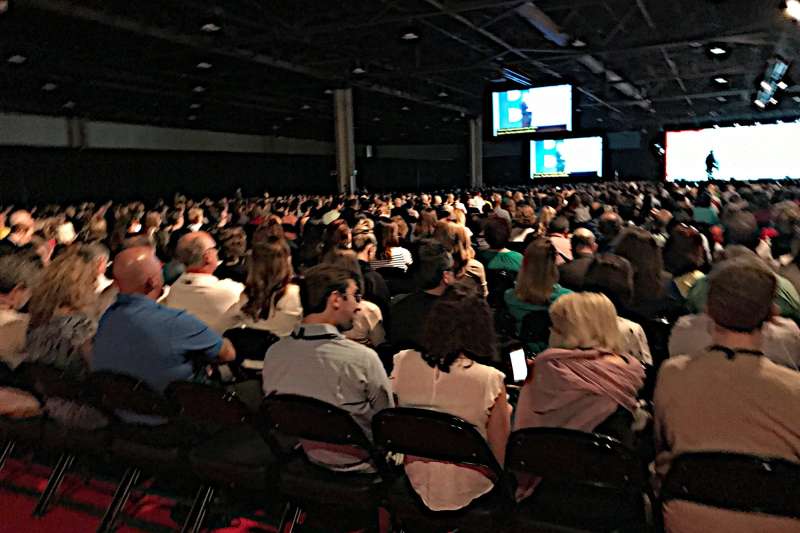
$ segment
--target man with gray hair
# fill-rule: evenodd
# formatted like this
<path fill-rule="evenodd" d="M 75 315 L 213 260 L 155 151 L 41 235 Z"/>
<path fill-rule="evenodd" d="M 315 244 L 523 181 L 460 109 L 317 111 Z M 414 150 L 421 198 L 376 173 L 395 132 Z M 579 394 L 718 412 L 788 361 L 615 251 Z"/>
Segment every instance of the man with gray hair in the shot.
<path fill-rule="evenodd" d="M 175 281 L 163 303 L 169 307 L 186 310 L 205 323 L 213 330 L 220 334 L 236 324 L 235 316 L 241 294 L 244 288 L 242 284 L 229 279 L 221 280 L 213 275 L 220 262 L 215 241 L 210 234 L 201 231 L 188 233 L 179 239 L 175 256 L 186 266 L 186 271 Z"/>
<path fill-rule="evenodd" d="M 559 266 L 559 282 L 562 286 L 575 291 L 580 291 L 583 287 L 584 278 L 593 260 L 598 247 L 594 234 L 589 230 L 585 228 L 577 228 L 571 238 L 571 243 L 573 260 Z"/>

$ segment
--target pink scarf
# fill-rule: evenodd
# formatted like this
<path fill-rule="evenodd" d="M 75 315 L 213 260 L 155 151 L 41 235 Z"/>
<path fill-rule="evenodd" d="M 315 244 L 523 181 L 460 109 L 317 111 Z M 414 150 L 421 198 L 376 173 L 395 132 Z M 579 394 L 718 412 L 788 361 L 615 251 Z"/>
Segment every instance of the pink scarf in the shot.
<path fill-rule="evenodd" d="M 517 408 L 515 429 L 530 427 L 559 427 L 590 432 L 611 415 L 620 406 L 633 412 L 637 402 L 637 392 L 644 384 L 644 371 L 640 362 L 629 356 L 627 360 L 610 358 L 608 351 L 552 348 L 540 354 L 532 363 L 532 375 L 522 388 Z"/>

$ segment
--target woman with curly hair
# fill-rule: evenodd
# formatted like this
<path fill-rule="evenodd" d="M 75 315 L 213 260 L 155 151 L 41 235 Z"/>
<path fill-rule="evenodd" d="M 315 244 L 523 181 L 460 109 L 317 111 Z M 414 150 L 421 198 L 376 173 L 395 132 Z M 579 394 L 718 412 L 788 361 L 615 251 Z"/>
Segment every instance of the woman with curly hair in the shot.
<path fill-rule="evenodd" d="M 27 335 L 27 360 L 53 365 L 68 372 L 75 377 L 85 374 L 91 349 L 91 343 L 97 328 L 97 322 L 94 316 L 98 306 L 98 297 L 96 293 L 97 269 L 94 256 L 86 244 L 71 247 L 54 259 L 46 269 L 41 281 L 33 289 L 29 303 L 30 323 Z"/>
<path fill-rule="evenodd" d="M 237 322 L 241 325 L 256 329 L 267 330 L 280 337 L 289 335 L 302 317 L 302 307 L 300 301 L 300 290 L 298 285 L 292 283 L 293 274 L 290 250 L 285 240 L 277 237 L 269 237 L 264 241 L 256 243 L 248 260 L 248 272 L 242 297 L 240 301 L 240 310 Z"/>
<path fill-rule="evenodd" d="M 490 309 L 486 302 L 470 283 L 457 282 L 449 287 L 434 305 L 425 326 L 423 345 L 427 347 L 424 353 L 413 350 L 401 351 L 395 355 L 392 375 L 393 387 L 399 406 L 418 407 L 445 412 L 459 417 L 473 424 L 486 440 L 501 465 L 504 460 L 504 452 L 510 429 L 511 408 L 507 402 L 503 373 L 485 364 L 496 358 L 497 350 Z M 427 507 L 433 510 L 456 510 L 467 506 L 473 500 L 491 491 L 495 482 L 478 470 L 448 463 L 422 461 L 406 456 L 405 469 L 410 482 Z"/>

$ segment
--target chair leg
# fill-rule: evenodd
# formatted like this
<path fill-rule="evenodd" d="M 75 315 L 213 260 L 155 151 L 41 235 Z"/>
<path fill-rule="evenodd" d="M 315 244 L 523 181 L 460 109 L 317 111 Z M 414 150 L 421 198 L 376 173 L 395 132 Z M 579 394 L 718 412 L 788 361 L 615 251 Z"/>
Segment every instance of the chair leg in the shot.
<path fill-rule="evenodd" d="M 298 524 L 302 513 L 302 510 L 300 506 L 296 506 L 294 512 L 292 520 L 290 524 L 289 523 L 289 528 L 287 533 L 294 533 L 295 528 Z"/>
<path fill-rule="evenodd" d="M 292 509 L 292 505 L 291 502 L 287 502 L 282 513 L 279 524 L 277 529 L 277 533 L 283 533 L 289 513 Z"/>
<path fill-rule="evenodd" d="M 213 498 L 215 490 L 209 486 L 202 486 L 198 491 L 188 515 L 182 528 L 180 533 L 199 533 L 208 508 Z"/>
<path fill-rule="evenodd" d="M 105 513 L 96 533 L 110 533 L 113 529 L 114 523 L 127 502 L 134 486 L 137 482 L 141 472 L 138 468 L 130 467 L 125 473 L 121 481 L 116 490 L 112 501 Z"/>
<path fill-rule="evenodd" d="M 60 457 L 56 465 L 53 469 L 50 476 L 46 487 L 39 499 L 33 513 L 33 517 L 40 517 L 44 516 L 52 500 L 61 484 L 66 473 L 73 463 L 75 456 L 68 453 L 64 453 Z"/>
<path fill-rule="evenodd" d="M 5 464 L 12 453 L 14 449 L 16 442 L 13 440 L 11 440 L 6 443 L 4 448 L 0 456 L 0 472 L 4 468 Z"/>

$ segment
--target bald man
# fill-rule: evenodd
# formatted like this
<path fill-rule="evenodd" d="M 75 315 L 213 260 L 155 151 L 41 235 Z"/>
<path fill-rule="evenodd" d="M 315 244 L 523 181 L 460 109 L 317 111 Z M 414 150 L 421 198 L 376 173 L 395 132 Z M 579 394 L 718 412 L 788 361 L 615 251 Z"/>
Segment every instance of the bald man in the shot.
<path fill-rule="evenodd" d="M 163 304 L 176 309 L 182 309 L 191 313 L 219 334 L 236 325 L 236 312 L 239 307 L 239 299 L 244 288 L 242 284 L 229 279 L 221 280 L 213 275 L 220 262 L 215 241 L 208 233 L 200 231 L 188 233 L 179 239 L 175 257 L 185 265 L 186 270 L 173 284 Z"/>
<path fill-rule="evenodd" d="M 214 332 L 205 324 L 187 312 L 166 307 L 155 302 L 163 293 L 163 280 L 160 263 L 151 247 L 133 247 L 120 252 L 115 258 L 113 272 L 119 295 L 100 320 L 94 343 L 94 351 L 91 364 L 93 371 L 108 370 L 133 376 L 143 380 L 155 390 L 162 391 L 173 381 L 190 380 L 196 375 L 194 362 L 203 367 L 208 363 L 225 363 L 235 359 L 235 351 L 231 343 Z"/>
<path fill-rule="evenodd" d="M 0 255 L 4 255 L 9 254 L 32 247 L 31 242 L 35 229 L 35 221 L 30 212 L 23 210 L 18 210 L 10 214 L 8 221 L 10 232 L 0 242 Z"/>
<path fill-rule="evenodd" d="M 574 291 L 581 291 L 583 288 L 584 279 L 589 268 L 593 260 L 598 247 L 595 236 L 591 231 L 585 228 L 577 228 L 571 237 L 572 259 L 573 260 L 559 266 L 559 284 Z"/>

